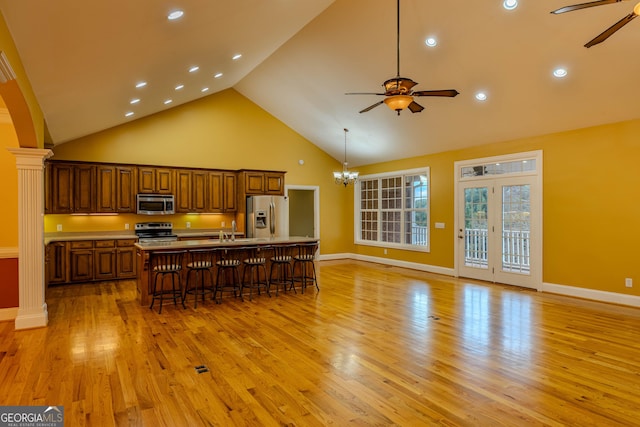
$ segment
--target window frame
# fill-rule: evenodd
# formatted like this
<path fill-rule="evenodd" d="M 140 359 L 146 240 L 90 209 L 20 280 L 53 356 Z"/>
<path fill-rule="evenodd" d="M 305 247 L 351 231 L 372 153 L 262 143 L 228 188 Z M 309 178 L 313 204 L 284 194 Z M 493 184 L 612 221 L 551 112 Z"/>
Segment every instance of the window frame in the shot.
<path fill-rule="evenodd" d="M 431 226 L 431 216 L 430 212 L 431 202 L 431 185 L 430 168 L 425 166 L 420 168 L 394 171 L 360 176 L 354 187 L 354 242 L 358 245 L 400 249 L 421 252 L 430 252 Z M 403 242 L 407 235 L 405 231 L 405 215 L 409 212 L 426 212 L 426 245 L 410 244 Z M 407 207 L 405 195 L 407 177 L 421 175 L 426 176 L 426 205 L 424 209 L 417 209 L 413 207 Z M 383 188 L 382 181 L 391 178 L 401 178 L 401 209 L 383 209 Z M 400 229 L 401 243 L 382 241 L 383 234 L 382 225 L 384 212 L 393 212 L 400 211 Z M 377 180 L 377 208 L 362 210 L 361 204 L 362 182 Z M 376 232 L 377 240 L 362 240 L 362 212 L 376 212 L 378 216 L 375 220 L 377 224 Z"/>

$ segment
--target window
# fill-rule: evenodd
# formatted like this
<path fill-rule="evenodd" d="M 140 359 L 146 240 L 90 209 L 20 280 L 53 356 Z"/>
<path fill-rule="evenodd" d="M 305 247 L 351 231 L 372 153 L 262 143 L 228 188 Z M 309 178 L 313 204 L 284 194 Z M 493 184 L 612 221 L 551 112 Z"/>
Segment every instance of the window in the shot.
<path fill-rule="evenodd" d="M 429 172 L 428 168 L 418 170 L 393 172 L 387 174 L 371 176 L 362 176 L 357 183 L 355 195 L 356 201 L 355 206 L 359 206 L 356 216 L 356 243 L 388 247 L 400 247 L 414 250 L 429 251 L 429 193 L 428 180 Z"/>

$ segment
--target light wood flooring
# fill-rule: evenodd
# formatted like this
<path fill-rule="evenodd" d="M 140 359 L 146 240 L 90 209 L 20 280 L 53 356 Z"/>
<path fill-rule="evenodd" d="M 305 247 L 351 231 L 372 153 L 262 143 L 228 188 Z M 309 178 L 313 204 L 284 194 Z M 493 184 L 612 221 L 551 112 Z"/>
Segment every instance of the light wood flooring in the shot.
<path fill-rule="evenodd" d="M 447 426 L 466 425 L 489 426 L 613 426 L 640 425 L 640 309 L 595 302 L 356 261 L 325 261 L 317 263 L 321 290 L 254 297 L 253 301 L 227 298 L 219 306 L 210 300 L 194 309 L 190 299 L 185 310 L 166 303 L 161 315 L 137 304 L 134 282 L 127 281 L 54 287 L 47 290 L 50 323 L 47 328 L 14 332 L 12 322 L 0 322 L 0 405 L 64 405 L 66 426 L 346 426 Z M 196 367 L 205 365 L 208 371 L 199 373 Z"/>

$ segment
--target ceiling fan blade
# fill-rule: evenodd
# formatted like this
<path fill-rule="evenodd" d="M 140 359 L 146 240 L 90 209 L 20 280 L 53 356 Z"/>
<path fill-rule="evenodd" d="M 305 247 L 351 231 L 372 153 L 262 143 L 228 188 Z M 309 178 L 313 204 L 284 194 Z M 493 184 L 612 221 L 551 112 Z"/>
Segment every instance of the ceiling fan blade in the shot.
<path fill-rule="evenodd" d="M 554 14 L 559 14 L 572 11 L 593 7 L 620 2 L 625 0 L 600 0 L 578 4 L 563 7 L 559 9 L 555 10 L 550 13 Z"/>
<path fill-rule="evenodd" d="M 385 95 L 385 93 L 345 93 L 345 95 Z"/>
<path fill-rule="evenodd" d="M 412 113 L 417 113 L 422 111 L 423 109 L 424 111 L 424 107 L 414 101 L 413 101 L 408 105 L 409 111 L 410 109 Z"/>
<path fill-rule="evenodd" d="M 625 25 L 627 24 L 637 16 L 635 13 L 631 13 L 620 20 L 599 35 L 584 45 L 584 46 L 588 48 L 604 41 Z"/>
<path fill-rule="evenodd" d="M 371 110 L 379 105 L 384 103 L 384 101 L 380 101 L 360 111 L 359 112 L 359 113 L 363 113 L 367 112 Z"/>
<path fill-rule="evenodd" d="M 448 89 L 450 90 L 435 90 L 421 91 L 417 91 L 412 93 L 413 96 L 426 96 L 447 97 L 454 97 L 458 95 L 459 93 L 458 91 L 453 89 Z"/>

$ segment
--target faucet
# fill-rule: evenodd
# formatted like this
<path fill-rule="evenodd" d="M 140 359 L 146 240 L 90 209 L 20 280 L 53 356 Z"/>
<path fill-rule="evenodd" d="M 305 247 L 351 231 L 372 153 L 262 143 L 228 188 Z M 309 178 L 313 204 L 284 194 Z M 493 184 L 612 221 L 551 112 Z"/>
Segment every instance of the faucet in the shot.
<path fill-rule="evenodd" d="M 235 241 L 235 235 L 237 227 L 236 226 L 236 221 L 234 220 L 232 220 L 231 227 L 232 225 L 231 237 L 231 241 Z"/>

